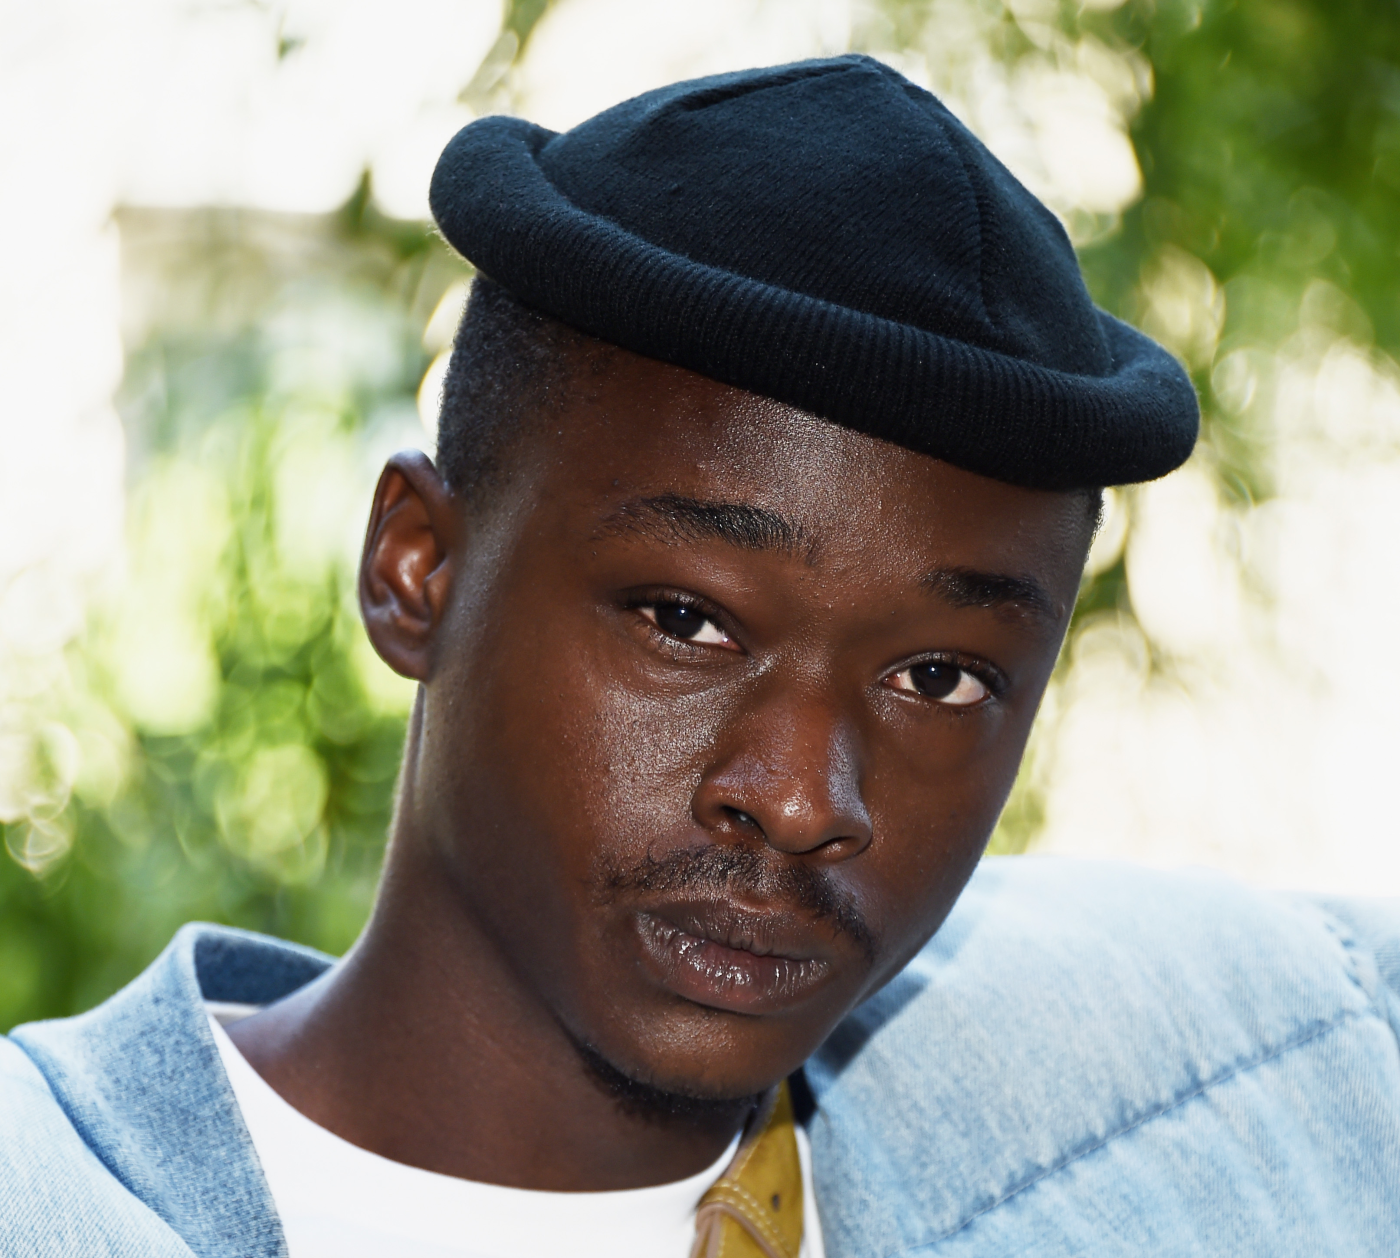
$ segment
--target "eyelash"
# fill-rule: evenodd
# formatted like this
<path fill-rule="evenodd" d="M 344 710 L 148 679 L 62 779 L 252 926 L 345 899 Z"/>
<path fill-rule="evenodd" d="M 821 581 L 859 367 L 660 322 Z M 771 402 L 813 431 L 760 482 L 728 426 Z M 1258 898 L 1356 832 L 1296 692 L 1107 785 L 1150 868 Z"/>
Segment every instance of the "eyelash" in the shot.
<path fill-rule="evenodd" d="M 903 664 L 885 674 L 882 684 L 904 672 L 928 664 L 946 664 L 962 670 L 977 680 L 988 691 L 984 698 L 972 704 L 949 704 L 927 696 L 919 696 L 890 687 L 895 693 L 923 699 L 956 716 L 961 717 L 1002 699 L 1008 687 L 1007 680 L 1000 670 L 984 661 L 959 654 L 946 652 L 931 654 Z"/>
<path fill-rule="evenodd" d="M 645 592 L 629 600 L 626 605 L 629 609 L 640 613 L 643 609 L 664 606 L 683 607 L 703 617 L 738 645 L 734 634 L 724 626 L 722 613 L 706 600 L 679 591 L 663 590 Z M 649 618 L 642 615 L 641 619 L 654 643 L 673 656 L 690 660 L 712 658 L 712 653 L 716 648 L 713 644 L 697 643 L 668 634 Z"/>
<path fill-rule="evenodd" d="M 904 663 L 884 676 L 882 683 L 909 669 L 932 663 L 948 664 L 968 673 L 986 688 L 987 696 L 974 704 L 960 705 L 949 704 L 924 696 L 917 696 L 954 715 L 963 716 L 1003 697 L 1007 687 L 1006 679 L 999 670 L 983 661 L 955 653 L 935 653 Z M 703 617 L 737 644 L 735 636 L 723 623 L 723 613 L 706 600 L 680 591 L 661 590 L 645 592 L 629 600 L 626 607 L 635 611 L 669 605 L 686 608 Z M 716 644 L 697 643 L 670 635 L 649 617 L 641 616 L 653 643 L 674 657 L 690 660 L 711 658 Z M 909 691 L 897 690 L 894 692 L 908 695 Z"/>

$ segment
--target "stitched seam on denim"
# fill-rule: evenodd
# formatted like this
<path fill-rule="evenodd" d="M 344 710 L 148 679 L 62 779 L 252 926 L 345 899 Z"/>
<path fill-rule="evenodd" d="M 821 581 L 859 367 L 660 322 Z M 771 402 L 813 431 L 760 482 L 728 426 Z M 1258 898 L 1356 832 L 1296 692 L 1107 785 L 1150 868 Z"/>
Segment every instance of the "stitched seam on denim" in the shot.
<path fill-rule="evenodd" d="M 1379 993 L 1375 995 L 1367 991 L 1356 972 L 1356 954 L 1367 947 L 1358 939 L 1354 930 L 1347 922 L 1320 905 L 1308 902 L 1305 909 L 1315 914 L 1346 954 L 1346 970 L 1348 975 L 1379 1018 L 1390 1026 L 1400 1049 L 1400 995 L 1390 985 L 1382 973 L 1376 973 Z"/>
<path fill-rule="evenodd" d="M 1308 905 L 1309 909 L 1341 950 L 1344 958 L 1344 970 L 1348 978 L 1373 1008 L 1376 1002 L 1363 985 L 1357 972 L 1356 954 L 1360 945 L 1351 928 L 1343 921 L 1320 906 Z M 1299 907 L 1295 905 L 1295 911 L 1303 915 Z"/>
<path fill-rule="evenodd" d="M 1204 1095 L 1209 1090 L 1267 1064 L 1298 1048 L 1303 1047 L 1362 1015 L 1359 1011 L 1346 1010 L 1327 1023 L 1310 1029 L 1255 1057 L 1234 1065 L 1168 1102 L 1150 1111 L 1095 1142 L 1078 1150 L 1006 1192 L 1001 1197 L 976 1211 L 950 1230 L 912 1246 L 890 1252 L 887 1258 L 906 1258 L 947 1240 L 963 1230 L 978 1218 L 998 1208 L 1014 1197 L 1123 1136 L 1128 1134 Z"/>

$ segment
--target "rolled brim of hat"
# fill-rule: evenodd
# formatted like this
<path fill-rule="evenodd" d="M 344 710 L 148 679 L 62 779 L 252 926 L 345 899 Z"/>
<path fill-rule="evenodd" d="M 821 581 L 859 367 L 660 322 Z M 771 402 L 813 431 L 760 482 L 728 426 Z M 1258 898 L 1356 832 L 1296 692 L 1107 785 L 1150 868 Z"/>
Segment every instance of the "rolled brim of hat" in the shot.
<path fill-rule="evenodd" d="M 530 305 L 591 335 L 989 477 L 1027 487 L 1064 490 L 1151 480 L 1179 466 L 1194 448 L 1200 418 L 1193 386 L 1179 363 L 1151 339 L 1092 305 L 1060 224 L 934 98 L 867 58 L 839 58 L 682 84 L 630 101 L 562 135 L 513 117 L 484 118 L 459 131 L 439 160 L 429 197 L 442 236 L 476 267 Z"/>

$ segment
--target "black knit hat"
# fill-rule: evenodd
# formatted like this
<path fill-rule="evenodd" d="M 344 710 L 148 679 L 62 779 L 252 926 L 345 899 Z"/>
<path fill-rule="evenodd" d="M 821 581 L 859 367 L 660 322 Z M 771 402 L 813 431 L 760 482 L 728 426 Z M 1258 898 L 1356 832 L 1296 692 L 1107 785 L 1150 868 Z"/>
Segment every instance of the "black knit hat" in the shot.
<path fill-rule="evenodd" d="M 626 101 L 561 135 L 509 116 L 484 118 L 459 131 L 440 158 L 431 186 L 431 208 L 444 237 L 480 270 L 528 303 L 584 332 L 996 479 L 1038 488 L 1071 489 L 1152 479 L 1181 464 L 1192 450 L 1198 427 L 1197 399 L 1182 367 L 1156 343 L 1092 305 L 1067 236 L 1056 219 L 931 95 L 871 58 L 844 56 L 679 83 Z"/>

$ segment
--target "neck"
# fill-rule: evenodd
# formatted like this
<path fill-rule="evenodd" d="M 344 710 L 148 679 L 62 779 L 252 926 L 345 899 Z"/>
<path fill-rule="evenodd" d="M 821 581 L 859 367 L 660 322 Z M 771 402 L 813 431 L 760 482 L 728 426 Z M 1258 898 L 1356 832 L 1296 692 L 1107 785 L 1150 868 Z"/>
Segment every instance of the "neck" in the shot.
<path fill-rule="evenodd" d="M 430 845 L 414 830 L 412 799 L 405 790 L 375 911 L 367 930 L 344 960 L 321 979 L 230 1030 L 240 1051 L 275 1090 L 307 1117 L 356 1145 L 402 1163 L 471 1180 L 553 1191 L 605 1191 L 670 1182 L 699 1172 L 718 1158 L 751 1111 L 749 1101 L 666 1106 L 629 1089 L 572 1040 L 548 1011 L 532 1000 L 509 963 L 468 919 Z"/>

